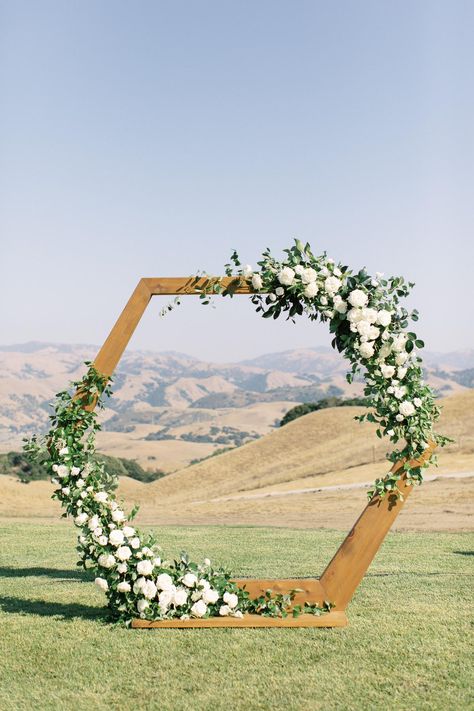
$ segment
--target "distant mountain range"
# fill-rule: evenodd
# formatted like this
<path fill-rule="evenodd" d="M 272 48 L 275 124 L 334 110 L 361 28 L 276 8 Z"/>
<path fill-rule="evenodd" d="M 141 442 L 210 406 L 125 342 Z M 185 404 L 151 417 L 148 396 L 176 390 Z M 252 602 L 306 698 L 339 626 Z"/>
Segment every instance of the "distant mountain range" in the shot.
<path fill-rule="evenodd" d="M 114 395 L 104 417 L 104 429 L 111 433 L 133 434 L 134 441 L 152 441 L 177 439 L 207 445 L 200 450 L 196 444 L 190 455 L 193 459 L 197 447 L 205 456 L 215 450 L 217 445 L 234 445 L 267 433 L 285 411 L 298 402 L 314 401 L 330 395 L 353 396 L 362 393 L 362 382 L 349 387 L 345 379 L 347 365 L 340 355 L 330 348 L 320 347 L 289 350 L 235 363 L 211 363 L 177 352 L 130 351 L 125 354 L 116 372 L 113 385 Z M 94 346 L 30 342 L 16 345 L 0 346 L 0 441 L 4 450 L 11 442 L 18 442 L 22 435 L 45 430 L 50 410 L 49 405 L 56 392 L 65 388 L 69 380 L 78 379 L 84 371 L 83 361 L 95 358 L 98 348 Z M 440 395 L 452 394 L 474 386 L 474 349 L 447 353 L 424 352 L 427 379 Z"/>

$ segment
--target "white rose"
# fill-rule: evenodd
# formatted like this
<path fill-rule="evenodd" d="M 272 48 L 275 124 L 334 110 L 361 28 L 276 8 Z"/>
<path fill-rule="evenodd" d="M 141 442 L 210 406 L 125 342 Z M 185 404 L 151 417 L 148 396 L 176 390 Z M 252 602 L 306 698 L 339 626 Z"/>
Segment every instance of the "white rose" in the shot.
<path fill-rule="evenodd" d="M 161 559 L 160 557 L 157 557 L 153 558 L 153 563 L 155 567 L 159 567 L 161 564 Z"/>
<path fill-rule="evenodd" d="M 388 379 L 393 377 L 395 374 L 396 369 L 395 366 L 389 365 L 385 365 L 385 364 L 381 366 L 381 370 L 383 377 Z"/>
<path fill-rule="evenodd" d="M 327 267 L 325 266 L 323 266 L 320 270 L 320 274 L 323 276 L 329 276 L 330 273 Z"/>
<path fill-rule="evenodd" d="M 313 268 L 309 267 L 304 269 L 301 272 L 301 279 L 303 283 L 308 284 L 315 282 L 317 277 L 317 273 Z"/>
<path fill-rule="evenodd" d="M 137 568 L 137 572 L 141 575 L 148 576 L 146 575 L 151 575 L 153 571 L 153 564 L 151 561 L 146 559 L 139 562 L 138 561 Z"/>
<path fill-rule="evenodd" d="M 285 292 L 283 287 L 277 287 L 275 290 L 275 294 L 278 296 L 283 296 Z"/>
<path fill-rule="evenodd" d="M 124 561 L 128 560 L 132 555 L 132 553 L 131 549 L 127 546 L 121 546 L 116 550 L 116 555 L 119 560 Z"/>
<path fill-rule="evenodd" d="M 364 320 L 360 321 L 356 324 L 358 333 L 362 336 L 369 337 L 369 334 L 372 328 L 371 324 L 367 321 Z"/>
<path fill-rule="evenodd" d="M 229 606 L 225 604 L 223 605 L 221 605 L 219 609 L 219 615 L 223 616 L 227 616 L 230 614 L 231 610 Z"/>
<path fill-rule="evenodd" d="M 199 618 L 204 616 L 207 612 L 207 607 L 203 600 L 198 600 L 200 601 L 195 602 L 191 608 L 191 614 Z"/>
<path fill-rule="evenodd" d="M 102 546 L 106 546 L 108 542 L 107 536 L 103 535 L 100 535 L 98 538 L 98 543 Z"/>
<path fill-rule="evenodd" d="M 157 576 L 157 585 L 160 590 L 168 590 L 172 588 L 173 586 L 173 581 L 170 575 L 165 573 L 163 573 Z"/>
<path fill-rule="evenodd" d="M 372 342 L 364 342 L 366 343 L 361 343 L 359 347 L 359 352 L 361 356 L 365 359 L 367 359 L 371 358 L 374 354 L 374 347 Z"/>
<path fill-rule="evenodd" d="M 69 475 L 69 469 L 66 465 L 60 464 L 62 465 L 57 466 L 56 472 L 59 478 L 64 478 Z"/>
<path fill-rule="evenodd" d="M 69 496 L 70 492 L 70 487 L 62 487 L 61 491 L 65 496 Z"/>
<path fill-rule="evenodd" d="M 119 565 L 118 563 L 116 570 L 121 574 L 127 573 L 128 567 L 126 563 L 120 563 Z"/>
<path fill-rule="evenodd" d="M 140 539 L 139 537 L 133 537 L 129 542 L 131 546 L 133 549 L 137 549 L 139 548 L 141 544 Z"/>
<path fill-rule="evenodd" d="M 76 481 L 76 485 L 78 488 L 82 488 L 85 484 L 85 481 L 81 478 Z"/>
<path fill-rule="evenodd" d="M 108 496 L 107 492 L 103 491 L 98 491 L 94 496 L 94 500 L 98 503 L 105 503 L 107 500 Z"/>
<path fill-rule="evenodd" d="M 163 611 L 167 611 L 166 610 L 172 602 L 174 597 L 175 592 L 173 588 L 169 590 L 164 590 L 159 594 L 158 598 L 159 604 Z"/>
<path fill-rule="evenodd" d="M 310 282 L 312 283 L 308 283 L 304 290 L 303 294 L 308 298 L 314 298 L 316 295 L 318 291 L 318 286 L 316 282 Z"/>
<path fill-rule="evenodd" d="M 63 448 L 59 450 L 59 455 L 64 456 L 68 454 L 69 452 L 69 451 L 68 447 L 63 447 Z"/>
<path fill-rule="evenodd" d="M 361 308 L 353 308 L 348 311 L 347 315 L 347 319 L 352 323 L 356 324 L 364 320 L 363 317 L 363 313 Z"/>
<path fill-rule="evenodd" d="M 407 368 L 403 367 L 399 367 L 397 370 L 397 375 L 400 380 L 402 380 L 405 376 L 407 372 Z"/>
<path fill-rule="evenodd" d="M 142 590 L 144 596 L 148 599 L 152 599 L 156 596 L 157 592 L 157 587 L 155 583 L 151 580 L 147 580 Z"/>
<path fill-rule="evenodd" d="M 259 290 L 263 287 L 263 283 L 260 275 L 255 273 L 252 277 L 252 285 L 255 290 Z"/>
<path fill-rule="evenodd" d="M 402 422 L 404 420 L 404 416 L 400 414 L 397 414 L 395 419 L 396 419 L 397 422 Z"/>
<path fill-rule="evenodd" d="M 212 604 L 216 603 L 219 597 L 219 594 L 217 590 L 210 588 L 209 589 L 205 589 L 202 594 L 202 598 L 205 603 L 208 604 Z"/>
<path fill-rule="evenodd" d="M 374 324 L 376 320 L 377 316 L 377 311 L 374 309 L 366 307 L 365 307 L 361 309 L 362 315 L 362 319 L 365 321 L 369 322 L 369 324 Z"/>
<path fill-rule="evenodd" d="M 248 277 L 252 275 L 253 271 L 252 266 L 248 264 L 244 266 L 242 270 L 242 273 L 244 277 Z"/>
<path fill-rule="evenodd" d="M 90 519 L 88 523 L 89 530 L 93 530 L 100 526 L 100 520 L 98 516 L 97 515 L 93 515 Z"/>
<path fill-rule="evenodd" d="M 408 401 L 403 401 L 405 402 L 400 403 L 399 410 L 400 414 L 406 417 L 414 414 L 415 410 L 414 404 Z"/>
<path fill-rule="evenodd" d="M 238 610 L 233 613 L 233 617 L 241 619 L 243 618 L 243 614 L 242 611 Z"/>
<path fill-rule="evenodd" d="M 124 541 L 125 537 L 122 531 L 118 529 L 115 529 L 109 534 L 109 538 L 110 544 L 116 547 L 120 546 Z"/>
<path fill-rule="evenodd" d="M 333 274 L 338 277 L 340 277 L 342 274 L 341 270 L 337 267 L 336 266 L 333 270 Z"/>
<path fill-rule="evenodd" d="M 377 313 L 376 323 L 383 327 L 387 327 L 391 322 L 392 317 L 390 312 L 389 312 L 385 310 L 382 310 Z"/>
<path fill-rule="evenodd" d="M 98 562 L 101 567 L 107 568 L 111 568 L 115 565 L 116 561 L 115 557 L 111 554 L 102 553 L 98 558 Z"/>
<path fill-rule="evenodd" d="M 186 573 L 183 578 L 182 580 L 183 584 L 187 587 L 194 587 L 197 582 L 197 576 L 191 573 Z"/>
<path fill-rule="evenodd" d="M 183 588 L 179 588 L 174 592 L 173 599 L 173 604 L 176 606 L 180 606 L 185 605 L 188 599 L 188 595 L 187 591 Z"/>
<path fill-rule="evenodd" d="M 74 521 L 76 525 L 81 526 L 88 520 L 88 515 L 84 512 L 82 512 L 75 517 Z"/>
<path fill-rule="evenodd" d="M 325 290 L 328 294 L 332 296 L 339 290 L 342 285 L 341 280 L 334 276 L 326 277 L 324 284 Z"/>
<path fill-rule="evenodd" d="M 392 348 L 392 350 L 397 352 L 406 350 L 405 349 L 405 345 L 406 345 L 407 338 L 405 334 L 397 334 L 399 335 L 393 337 Z"/>
<path fill-rule="evenodd" d="M 387 434 L 389 437 L 393 437 L 395 433 L 393 429 L 391 429 L 387 431 Z"/>
<path fill-rule="evenodd" d="M 71 475 L 74 476 L 78 476 L 81 472 L 81 471 L 80 467 L 74 466 L 71 469 Z"/>
<path fill-rule="evenodd" d="M 380 349 L 379 352 L 379 356 L 381 359 L 385 359 L 390 355 L 391 351 L 391 347 L 388 343 L 384 343 Z"/>
<path fill-rule="evenodd" d="M 93 533 L 96 538 L 100 537 L 103 533 L 103 531 L 102 527 L 98 526 L 98 527 L 94 529 Z"/>
<path fill-rule="evenodd" d="M 135 595 L 137 595 L 141 594 L 146 584 L 146 579 L 143 577 L 141 577 L 137 579 L 133 585 L 133 591 Z"/>
<path fill-rule="evenodd" d="M 236 607 L 238 603 L 238 596 L 234 593 L 225 592 L 223 596 L 224 603 L 225 603 L 232 609 Z"/>
<path fill-rule="evenodd" d="M 397 365 L 402 365 L 407 361 L 408 357 L 408 353 L 405 352 L 407 351 L 403 351 L 396 354 L 395 360 Z"/>
<path fill-rule="evenodd" d="M 396 387 L 394 390 L 395 397 L 398 399 L 402 399 L 406 394 L 406 389 L 403 385 L 402 387 Z"/>
<path fill-rule="evenodd" d="M 122 593 L 126 593 L 131 591 L 131 587 L 129 583 L 125 581 L 121 581 L 117 586 L 117 590 Z"/>
<path fill-rule="evenodd" d="M 376 340 L 380 335 L 380 329 L 375 326 L 371 325 L 369 331 L 368 336 L 369 340 Z"/>
<path fill-rule="evenodd" d="M 278 273 L 277 277 L 280 284 L 288 286 L 292 284 L 294 280 L 295 274 L 294 270 L 289 267 L 285 267 Z"/>
<path fill-rule="evenodd" d="M 123 527 L 122 530 L 124 534 L 127 538 L 133 537 L 135 534 L 135 529 L 132 527 L 127 525 Z"/>
<path fill-rule="evenodd" d="M 269 295 L 268 293 L 268 298 L 271 302 L 275 302 L 277 299 L 277 298 L 276 294 L 272 293 L 270 293 Z"/>
<path fill-rule="evenodd" d="M 137 609 L 140 614 L 144 613 L 145 610 L 149 607 L 149 603 L 148 601 L 144 599 L 140 599 L 137 603 Z"/>
<path fill-rule="evenodd" d="M 96 578 L 95 579 L 95 583 L 101 590 L 105 592 L 109 589 L 108 582 L 104 578 L 98 577 Z"/>
<path fill-rule="evenodd" d="M 340 299 L 340 300 L 334 302 L 335 304 L 335 308 L 337 312 L 342 314 L 346 313 L 348 308 L 347 304 L 344 300 Z"/>
<path fill-rule="evenodd" d="M 304 271 L 305 268 L 300 264 L 294 267 L 294 270 L 296 274 L 301 275 Z"/>
<path fill-rule="evenodd" d="M 416 407 L 421 407 L 422 403 L 422 400 L 419 398 L 414 398 L 413 403 L 415 406 Z"/>
<path fill-rule="evenodd" d="M 355 289 L 349 294 L 348 299 L 349 303 L 354 307 L 365 307 L 368 301 L 368 295 L 363 291 L 359 289 Z"/>
<path fill-rule="evenodd" d="M 112 513 L 112 519 L 117 523 L 121 522 L 125 520 L 125 515 L 123 511 L 121 509 L 117 508 Z"/>
<path fill-rule="evenodd" d="M 83 491 L 80 495 L 81 499 L 85 500 L 87 497 L 87 492 Z"/>

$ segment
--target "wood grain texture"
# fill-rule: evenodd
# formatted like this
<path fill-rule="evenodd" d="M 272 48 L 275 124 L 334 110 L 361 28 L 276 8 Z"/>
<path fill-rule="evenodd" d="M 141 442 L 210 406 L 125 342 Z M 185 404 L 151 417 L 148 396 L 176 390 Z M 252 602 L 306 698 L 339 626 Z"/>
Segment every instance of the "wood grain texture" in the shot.
<path fill-rule="evenodd" d="M 305 602 L 322 604 L 327 599 L 326 593 L 319 579 L 313 578 L 271 579 L 247 579 L 246 578 L 233 580 L 239 587 L 244 588 L 249 594 L 252 599 L 260 596 L 270 589 L 274 593 L 280 594 L 285 594 L 297 589 L 302 592 L 296 593 L 293 604 L 302 604 Z"/>
<path fill-rule="evenodd" d="M 131 627 L 137 629 L 164 629 L 175 628 L 179 629 L 194 628 L 279 628 L 332 627 L 344 627 L 349 623 L 344 612 L 340 611 L 332 611 L 326 614 L 319 616 L 304 614 L 296 618 L 291 617 L 283 618 L 271 618 L 258 615 L 246 615 L 241 619 L 230 617 L 195 618 L 187 620 L 173 620 L 151 621 L 136 619 L 132 620 Z"/>
<path fill-rule="evenodd" d="M 399 483 L 399 488 L 403 496 L 403 500 L 394 496 L 387 495 L 383 498 L 374 496 L 362 513 L 321 576 L 320 581 L 330 601 L 335 604 L 335 610 L 343 610 L 347 606 L 394 521 L 400 512 L 407 498 L 412 491 L 413 486 L 408 486 L 404 476 Z M 410 462 L 413 467 L 419 466 L 430 457 L 436 445 L 432 442 L 420 459 Z M 393 466 L 391 471 L 396 471 L 404 466 L 404 462 L 400 461 Z"/>

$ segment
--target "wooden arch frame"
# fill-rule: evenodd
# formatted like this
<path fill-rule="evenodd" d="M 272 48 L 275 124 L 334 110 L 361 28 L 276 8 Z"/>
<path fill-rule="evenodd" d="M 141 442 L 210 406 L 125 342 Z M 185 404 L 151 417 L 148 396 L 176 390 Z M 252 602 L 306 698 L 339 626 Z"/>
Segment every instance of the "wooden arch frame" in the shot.
<path fill-rule="evenodd" d="M 329 600 L 334 606 L 329 613 L 319 616 L 304 614 L 298 617 L 272 618 L 255 615 L 245 615 L 240 619 L 232 617 L 214 617 L 203 619 L 149 621 L 138 619 L 132 621 L 132 627 L 142 628 L 229 627 L 341 627 L 347 625 L 346 608 L 359 584 L 412 489 L 402 476 L 399 485 L 403 498 L 374 496 L 365 508 L 327 566 L 320 578 L 271 580 L 265 579 L 235 579 L 238 585 L 246 588 L 252 597 L 256 597 L 270 589 L 274 592 L 283 593 L 298 588 L 294 603 L 308 602 L 321 604 Z M 133 333 L 152 297 L 156 295 L 197 295 L 208 280 L 185 277 L 167 278 L 158 277 L 141 279 L 95 359 L 94 365 L 98 372 L 107 376 L 112 375 Z M 257 294 L 248 281 L 241 278 L 225 277 L 219 280 L 224 288 L 231 289 L 233 294 Z M 412 466 L 419 466 L 429 459 L 435 446 L 431 444 L 420 459 L 412 462 Z M 396 471 L 403 467 L 404 461 L 400 461 L 392 466 L 392 471 Z"/>

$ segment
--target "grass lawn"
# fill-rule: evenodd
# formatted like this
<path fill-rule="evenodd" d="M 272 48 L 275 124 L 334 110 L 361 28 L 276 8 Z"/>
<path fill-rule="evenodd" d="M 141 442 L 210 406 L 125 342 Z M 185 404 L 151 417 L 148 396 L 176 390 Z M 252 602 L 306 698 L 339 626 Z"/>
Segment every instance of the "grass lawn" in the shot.
<path fill-rule="evenodd" d="M 0 523 L 0 707 L 1 711 L 39 709 L 158 709 L 162 710 L 281 709 L 287 711 L 305 709 L 427 709 L 460 710 L 474 708 L 471 627 L 474 549 L 474 535 L 466 533 L 391 533 L 348 609 L 350 626 L 344 629 L 194 630 L 129 630 L 107 624 L 104 597 L 86 574 L 75 568 L 75 533 L 70 523 L 51 524 Z M 287 577 L 319 574 L 344 535 L 338 531 L 207 527 L 164 528 L 157 532 L 167 555 L 186 549 L 194 556 L 209 555 L 214 563 L 227 563 L 237 575 Z"/>

